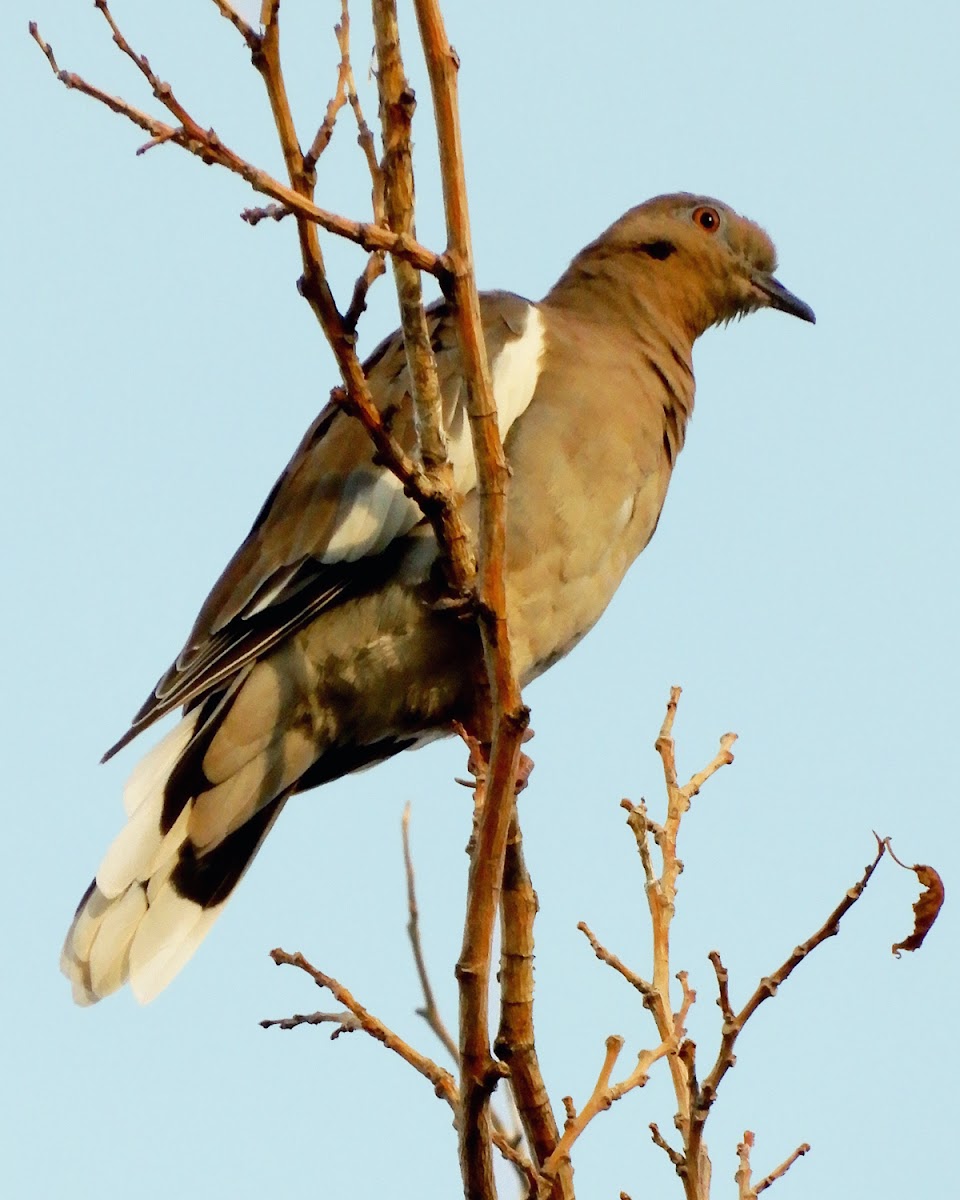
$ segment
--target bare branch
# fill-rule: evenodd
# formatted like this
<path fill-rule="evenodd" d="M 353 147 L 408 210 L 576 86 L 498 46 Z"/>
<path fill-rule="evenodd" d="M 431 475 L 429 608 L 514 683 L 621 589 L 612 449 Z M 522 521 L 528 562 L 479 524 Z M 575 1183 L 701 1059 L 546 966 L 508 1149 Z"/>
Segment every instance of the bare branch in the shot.
<path fill-rule="evenodd" d="M 134 63 L 150 85 L 154 95 L 171 112 L 185 122 L 190 122 L 190 117 L 175 98 L 169 84 L 161 82 L 152 69 L 145 55 L 138 55 L 127 42 L 113 18 L 106 0 L 94 0 L 94 7 L 100 11 L 111 30 L 113 40 L 122 53 Z"/>
<path fill-rule="evenodd" d="M 282 205 L 273 204 L 264 206 L 241 210 L 241 219 L 252 226 L 256 225 L 265 220 L 271 220 L 278 223 L 287 217 L 295 215 L 292 210 Z"/>
<path fill-rule="evenodd" d="M 289 1030 L 306 1025 L 315 1025 L 331 1023 L 337 1025 L 330 1035 L 332 1041 L 344 1033 L 354 1032 L 362 1028 L 358 1019 L 348 1009 L 340 1012 L 331 1013 L 320 1011 L 309 1014 L 295 1014 L 288 1018 L 280 1019 L 266 1019 L 259 1022 L 260 1026 L 265 1029 L 275 1027 L 281 1030 Z"/>
<path fill-rule="evenodd" d="M 810 1152 L 811 1147 L 808 1143 L 804 1143 L 799 1146 L 777 1167 L 760 1181 L 754 1189 L 757 1194 L 767 1189 L 778 1179 L 782 1177 L 799 1158 Z"/>
<path fill-rule="evenodd" d="M 534 981 L 534 921 L 539 905 L 524 858 L 521 832 L 515 815 L 508 834 L 501 901 L 501 953 L 499 977 L 501 992 L 500 1023 L 494 1047 L 495 1052 L 510 1068 L 509 1085 L 533 1156 L 538 1165 L 545 1163 L 556 1149 L 560 1134 L 542 1075 L 536 1050 L 533 1019 Z M 572 1166 L 564 1159 L 559 1167 L 552 1195 L 557 1200 L 566 1200 L 574 1195 Z"/>
<path fill-rule="evenodd" d="M 664 720 L 655 745 L 662 762 L 667 793 L 667 812 L 663 825 L 655 826 L 647 819 L 645 807 L 628 806 L 628 822 L 635 835 L 646 878 L 646 891 L 653 933 L 653 988 L 659 1003 L 652 1009 L 662 1038 L 667 1024 L 672 1029 L 677 1027 L 670 1000 L 670 931 L 675 909 L 678 878 L 684 867 L 676 849 L 681 821 L 701 787 L 718 770 L 734 760 L 730 749 L 737 735 L 728 733 L 721 738 L 719 751 L 705 768 L 693 775 L 682 788 L 678 783 L 673 730 L 681 688 L 673 687 L 670 693 Z M 709 1189 L 710 1166 L 705 1147 L 695 1138 L 691 1143 L 692 1115 L 700 1096 L 695 1074 L 695 1047 L 692 1042 L 683 1042 L 680 1053 L 669 1056 L 668 1062 L 678 1107 L 676 1122 L 683 1138 L 686 1152 L 680 1174 L 689 1197 L 705 1197 Z M 652 833 L 661 854 L 662 868 L 658 876 L 653 867 L 647 833 Z M 681 980 L 687 1004 L 687 983 Z"/>
<path fill-rule="evenodd" d="M 301 953 L 290 954 L 277 947 L 271 953 L 271 957 L 277 965 L 292 965 L 309 975 L 317 985 L 328 990 L 341 1005 L 353 1015 L 358 1027 L 400 1057 L 431 1082 L 437 1095 L 455 1107 L 457 1099 L 457 1089 L 452 1075 L 425 1056 L 416 1051 L 359 1003 L 347 988 L 309 963 Z"/>
<path fill-rule="evenodd" d="M 728 986 L 729 974 L 722 962 L 718 951 L 711 951 L 708 956 L 714 967 L 718 986 L 718 998 L 717 1002 L 723 1016 L 724 1025 L 733 1025 L 735 1018 L 730 1002 Z"/>
<path fill-rule="evenodd" d="M 738 1168 L 734 1177 L 738 1187 L 738 1200 L 756 1200 L 756 1193 L 751 1187 L 752 1173 L 750 1161 L 750 1155 L 754 1142 L 754 1134 L 750 1131 L 745 1131 L 743 1141 L 737 1146 Z"/>
<path fill-rule="evenodd" d="M 453 563 L 462 553 L 463 539 L 451 532 L 450 513 L 454 505 L 453 493 L 419 466 L 403 450 L 386 427 L 373 400 L 364 372 L 356 353 L 354 330 L 339 313 L 328 284 L 316 227 L 298 212 L 297 219 L 303 269 L 299 290 L 313 310 L 334 353 L 345 389 L 333 391 L 332 399 L 361 421 L 373 440 L 381 460 L 401 480 L 408 495 L 412 496 L 430 521 L 446 559 Z M 268 9 L 260 51 L 253 60 L 264 82 L 294 194 L 311 201 L 316 180 L 300 149 L 282 73 L 277 5 Z M 361 277 L 354 294 L 362 298 L 377 269 L 375 265 Z"/>
<path fill-rule="evenodd" d="M 437 108 L 448 222 L 449 253 L 437 256 L 416 243 L 412 218 L 413 187 L 409 127 L 413 99 L 404 79 L 395 36 L 395 12 L 387 0 L 378 5 L 379 38 L 388 172 L 381 172 L 356 91 L 349 55 L 349 14 L 344 0 L 337 35 L 341 53 L 335 90 L 319 131 L 305 154 L 300 146 L 281 67 L 279 0 L 264 0 L 259 33 L 225 0 L 213 0 L 218 11 L 240 34 L 265 85 L 286 167 L 286 184 L 250 164 L 202 125 L 123 35 L 105 0 L 95 1 L 119 51 L 132 62 L 169 118 L 164 122 L 62 70 L 34 24 L 30 30 L 59 80 L 128 118 L 150 137 L 140 152 L 172 142 L 203 160 L 229 169 L 275 203 L 245 212 L 249 224 L 295 216 L 303 266 L 300 286 L 331 343 L 344 385 L 332 398 L 361 420 L 373 439 L 379 460 L 394 471 L 433 523 L 456 589 L 465 594 L 473 581 L 473 553 L 458 511 L 443 441 L 440 399 L 417 270 L 426 269 L 436 276 L 457 309 L 480 485 L 483 568 L 480 590 L 480 624 L 490 688 L 481 679 L 474 723 L 485 744 L 493 745 L 470 883 L 474 921 L 468 916 L 460 972 L 462 994 L 468 997 L 462 1024 L 466 1079 L 461 1128 L 476 1131 L 482 1144 L 474 1177 L 483 1181 L 477 1196 L 492 1191 L 489 1145 L 504 1139 L 490 1129 L 489 1094 L 504 1069 L 490 1055 L 486 1000 L 492 940 L 508 827 L 521 778 L 519 746 L 528 721 L 513 674 L 505 618 L 503 571 L 505 466 L 486 359 L 472 264 L 456 97 L 455 62 L 435 2 L 424 0 L 417 9 Z M 387 251 L 394 256 L 417 404 L 423 468 L 393 439 L 374 403 L 354 348 L 356 322 Z M 338 113 L 350 102 L 373 182 L 374 224 L 355 222 L 320 209 L 314 202 L 316 161 L 331 138 Z M 274 960 L 299 966 L 346 1004 L 351 1017 L 322 1013 L 294 1016 L 278 1023 L 283 1028 L 334 1021 L 340 1031 L 362 1028 L 409 1061 L 452 1103 L 459 1101 L 450 1076 L 404 1043 L 357 1003 L 342 985 L 312 968 L 305 959 L 277 950 Z M 328 285 L 317 225 L 365 246 L 371 256 L 356 285 L 346 319 L 340 314 Z"/>
<path fill-rule="evenodd" d="M 415 875 L 409 841 L 409 827 L 411 808 L 409 801 L 405 806 L 402 819 L 402 834 L 409 916 L 407 929 L 424 998 L 424 1007 L 416 1011 L 423 1017 L 456 1063 L 458 1059 L 458 1049 L 440 1014 L 429 978 L 423 953 L 419 929 L 419 910 L 416 896 Z M 521 1138 L 521 1132 L 511 1133 L 496 1113 L 492 1110 L 493 1141 L 506 1159 L 514 1166 L 523 1182 L 536 1186 L 536 1174 L 530 1160 L 517 1149 Z"/>
<path fill-rule="evenodd" d="M 369 256 L 363 271 L 356 281 L 350 303 L 343 317 L 343 323 L 346 330 L 351 334 L 355 333 L 359 320 L 366 308 L 366 300 L 368 292 L 374 281 L 385 273 L 384 253 L 380 252 L 374 252 Z"/>
<path fill-rule="evenodd" d="M 654 1011 L 658 1005 L 658 995 L 650 984 L 629 968 L 614 954 L 601 944 L 586 922 L 580 921 L 577 927 L 587 938 L 597 958 L 604 962 L 618 973 L 640 993 L 645 1008 Z M 663 1032 L 668 1030 L 665 1022 Z"/>
<path fill-rule="evenodd" d="M 555 1150 L 542 1166 L 539 1200 L 546 1200 L 562 1163 L 568 1162 L 573 1145 L 595 1117 L 629 1092 L 646 1084 L 651 1066 L 675 1048 L 675 1039 L 662 1043 L 653 1050 L 643 1050 L 638 1054 L 636 1066 L 619 1084 L 611 1084 L 611 1075 L 624 1043 L 623 1037 L 611 1036 L 606 1039 L 606 1053 L 596 1084 L 586 1104 L 578 1113 L 570 1106 L 563 1133 Z"/>
<path fill-rule="evenodd" d="M 550 1195 L 552 1185 L 562 1162 L 568 1162 L 571 1148 L 586 1126 L 598 1112 L 610 1106 L 610 1078 L 624 1044 L 624 1038 L 610 1035 L 606 1040 L 605 1056 L 594 1088 L 586 1104 L 578 1114 L 570 1098 L 564 1098 L 567 1115 L 564 1131 L 556 1148 L 541 1168 L 541 1184 L 539 1195 L 543 1200 Z"/>
<path fill-rule="evenodd" d="M 299 952 L 292 954 L 278 948 L 272 951 L 270 956 L 277 965 L 293 965 L 308 974 L 317 985 L 330 991 L 336 1000 L 344 1006 L 347 1013 L 298 1015 L 286 1019 L 262 1021 L 260 1026 L 288 1029 L 304 1024 L 317 1024 L 335 1021 L 341 1026 L 332 1036 L 360 1029 L 395 1053 L 432 1083 L 437 1097 L 445 1100 L 456 1112 L 458 1101 L 457 1087 L 451 1074 L 414 1049 L 360 1004 L 346 987 L 313 966 Z M 505 1159 L 515 1165 L 533 1185 L 535 1178 L 531 1164 L 503 1134 L 494 1133 L 492 1141 Z"/>
<path fill-rule="evenodd" d="M 382 227 L 386 225 L 384 194 L 384 176 L 377 154 L 374 138 L 364 116 L 357 89 L 350 56 L 349 33 L 350 29 L 347 0 L 341 0 L 342 6 L 341 22 L 334 28 L 341 51 L 341 65 L 344 75 L 345 93 L 354 115 L 358 133 L 357 140 L 366 160 L 372 183 L 372 208 L 375 222 Z M 307 159 L 314 157 L 312 148 Z"/>
<path fill-rule="evenodd" d="M 866 867 L 860 880 L 847 891 L 842 900 L 813 935 L 795 948 L 785 961 L 770 975 L 762 978 L 741 1011 L 730 1020 L 725 1019 L 725 1026 L 717 1059 L 709 1075 L 703 1082 L 701 1103 L 704 1109 L 700 1123 L 706 1116 L 706 1111 L 714 1101 L 721 1081 L 735 1059 L 732 1052 L 735 1042 L 749 1019 L 763 1002 L 776 994 L 779 987 L 808 955 L 827 939 L 839 933 L 840 921 L 861 896 L 886 850 L 886 843 L 879 840 L 875 857 Z"/>
<path fill-rule="evenodd" d="M 758 1195 L 772 1185 L 775 1181 L 783 1176 L 798 1159 L 810 1151 L 811 1147 L 806 1143 L 801 1145 L 782 1163 L 756 1185 L 752 1185 L 751 1153 L 755 1143 L 754 1133 L 745 1130 L 742 1142 L 737 1146 L 738 1167 L 735 1177 L 738 1187 L 738 1200 L 757 1200 Z"/>
<path fill-rule="evenodd" d="M 716 1099 L 720 1084 L 727 1072 L 736 1062 L 734 1046 L 746 1023 L 761 1004 L 776 993 L 779 987 L 792 973 L 801 961 L 828 938 L 838 933 L 840 920 L 860 897 L 886 850 L 886 844 L 879 839 L 876 857 L 866 868 L 860 881 L 848 890 L 841 902 L 812 936 L 796 948 L 776 971 L 762 979 L 740 1012 L 736 1015 L 731 1008 L 727 988 L 727 973 L 716 950 L 709 955 L 718 979 L 719 1002 L 724 1018 L 720 1045 L 714 1065 L 700 1087 L 690 1108 L 689 1128 L 686 1140 L 688 1163 L 697 1159 L 701 1153 L 704 1127 L 711 1107 Z"/>
<path fill-rule="evenodd" d="M 384 153 L 383 162 L 387 224 L 396 234 L 415 236 L 414 211 L 415 187 L 412 160 L 411 127 L 416 101 L 405 74 L 401 52 L 395 0 L 372 0 L 378 69 L 377 74 Z M 419 435 L 424 464 L 431 470 L 447 466 L 447 446 L 441 418 L 441 403 L 436 366 L 424 312 L 420 274 L 403 260 L 395 259 L 393 265 L 408 365 L 413 383 Z"/>
<path fill-rule="evenodd" d="M 51 46 L 41 36 L 35 22 L 30 22 L 29 31 L 45 56 L 58 80 L 66 87 L 86 95 L 126 118 L 149 134 L 154 145 L 172 142 L 199 158 L 208 165 L 218 165 L 241 177 L 258 193 L 269 196 L 301 218 L 355 243 L 370 252 L 379 251 L 394 253 L 433 275 L 443 283 L 450 277 L 451 269 L 444 257 L 409 239 L 401 239 L 380 225 L 355 221 L 320 208 L 314 203 L 245 160 L 224 144 L 213 129 L 204 129 L 192 118 L 180 127 L 170 125 L 151 116 L 125 101 L 90 84 L 79 75 L 60 69 Z M 166 107 L 167 94 L 162 91 L 158 98 Z"/>
<path fill-rule="evenodd" d="M 654 937 L 654 978 L 650 984 L 604 947 L 584 922 L 579 925 L 597 955 L 637 990 L 652 1013 L 663 1041 L 668 1044 L 668 1058 L 678 1109 L 675 1122 L 683 1141 L 683 1153 L 670 1147 L 655 1124 L 650 1127 L 654 1142 L 669 1156 L 682 1181 L 688 1200 L 704 1200 L 709 1195 L 711 1168 L 704 1140 L 704 1127 L 722 1079 L 736 1061 L 734 1047 L 739 1034 L 759 1006 L 777 991 L 804 958 L 826 939 L 838 933 L 840 921 L 860 897 L 888 846 L 878 837 L 876 856 L 820 928 L 790 954 L 776 971 L 762 979 L 739 1013 L 730 1000 L 729 974 L 717 950 L 708 955 L 717 981 L 717 1001 L 723 1020 L 719 1050 L 711 1070 L 701 1084 L 697 1078 L 695 1045 L 685 1034 L 686 1016 L 695 998 L 684 971 L 677 975 L 684 995 L 679 1011 L 673 1015 L 669 993 L 670 957 L 670 932 L 682 864 L 677 854 L 679 827 L 694 795 L 715 772 L 732 761 L 733 734 L 725 734 L 713 760 L 681 787 L 678 780 L 673 732 L 680 690 L 673 688 L 656 747 L 662 761 L 667 792 L 667 814 L 662 826 L 649 819 L 645 805 L 623 801 L 642 863 Z M 737 1178 L 742 1200 L 756 1200 L 756 1195 L 782 1175 L 810 1147 L 804 1144 L 759 1184 L 752 1184 L 749 1159 L 754 1135 L 747 1133 L 738 1150 L 740 1162 Z M 651 837 L 661 852 L 662 866 L 659 874 L 654 865 Z"/>
<path fill-rule="evenodd" d="M 506 488 L 508 474 L 499 433 L 474 276 L 457 97 L 458 58 L 451 47 L 436 0 L 415 0 L 415 9 L 431 85 L 441 165 L 448 238 L 447 262 L 453 274 L 441 284 L 455 308 L 478 482 L 479 509 L 478 604 L 489 697 L 488 715 L 477 722 L 491 740 L 489 765 L 470 868 L 463 943 L 457 969 L 461 997 L 460 1012 L 461 1106 L 459 1121 L 461 1167 L 467 1200 L 487 1200 L 495 1194 L 489 1146 L 489 1097 L 502 1069 L 492 1057 L 489 1041 L 488 983 L 491 971 L 492 943 L 509 826 L 514 811 L 521 743 L 529 721 L 514 672 L 507 625 L 504 574 Z"/>
<path fill-rule="evenodd" d="M 235 9 L 232 5 L 223 0 L 212 0 L 215 6 L 223 17 L 230 22 L 241 35 L 251 52 L 255 52 L 259 49 L 260 39 L 258 32 L 250 25 L 245 20 Z"/>
<path fill-rule="evenodd" d="M 440 1014 L 427 970 L 420 937 L 419 912 L 416 895 L 414 867 L 410 848 L 409 833 L 411 806 L 409 802 L 404 807 L 402 818 L 402 842 L 407 887 L 408 919 L 407 930 L 424 999 L 424 1006 L 416 1010 L 440 1041 L 455 1063 L 458 1063 L 458 1049 Z"/>
<path fill-rule="evenodd" d="M 392 260 L 408 369 L 413 386 L 413 397 L 421 459 L 427 476 L 450 501 L 440 512 L 443 529 L 441 543 L 447 550 L 446 566 L 451 593 L 466 596 L 472 587 L 475 567 L 472 547 L 455 488 L 452 464 L 448 461 L 437 369 L 425 312 L 419 270 L 396 255 Z M 402 238 L 415 237 L 411 125 L 416 100 L 405 75 L 401 53 L 395 0 L 372 0 L 378 69 L 377 74 L 384 153 L 382 166 L 386 220 L 388 227 Z"/>
<path fill-rule="evenodd" d="M 683 1156 L 676 1151 L 665 1139 L 656 1123 L 652 1122 L 649 1126 L 654 1144 L 664 1151 L 676 1169 L 679 1169 L 683 1164 Z"/>
<path fill-rule="evenodd" d="M 501 711 L 500 729 L 492 731 L 491 782 L 486 795 L 508 811 L 497 817 L 496 858 L 500 868 L 517 772 L 515 758 L 528 721 L 514 673 L 506 620 L 503 570 L 508 472 L 499 432 L 497 410 L 487 361 L 474 274 L 463 155 L 458 110 L 457 75 L 460 61 L 449 42 L 437 0 L 415 0 L 415 8 L 430 78 L 440 155 L 448 240 L 446 260 L 453 274 L 443 289 L 455 306 L 475 458 L 477 462 L 480 507 L 479 556 L 480 566 L 479 595 L 484 648 L 493 705 Z M 498 753 L 506 760 L 498 766 L 495 761 Z M 497 738 L 503 740 L 503 749 L 498 749 Z"/>
<path fill-rule="evenodd" d="M 352 77 L 349 48 L 350 21 L 347 0 L 341 0 L 341 20 L 335 27 L 335 32 L 341 53 L 336 88 L 333 96 L 328 103 L 323 121 L 304 159 L 304 166 L 307 173 L 313 173 L 319 159 L 331 140 L 338 114 L 347 102 L 348 84 Z"/>
<path fill-rule="evenodd" d="M 489 819 L 491 811 L 499 813 L 487 799 L 492 777 L 487 772 L 482 743 L 461 726 L 458 730 L 471 751 L 468 768 L 475 776 L 475 826 L 468 849 L 471 857 L 463 945 L 456 969 L 460 990 L 460 1047 L 462 1102 L 459 1123 L 461 1138 L 460 1156 L 467 1200 L 484 1200 L 495 1195 L 489 1152 L 480 1148 L 489 1140 L 486 1133 L 490 1120 L 490 1096 L 500 1078 L 510 1071 L 503 1062 L 494 1059 L 490 1053 L 488 1029 L 488 989 L 491 967 L 492 937 L 503 873 L 503 859 L 497 875 L 494 854 L 489 847 L 498 834 L 497 824 Z M 517 731 L 514 790 L 524 785 L 526 768 L 521 768 L 520 746 L 526 731 Z"/>

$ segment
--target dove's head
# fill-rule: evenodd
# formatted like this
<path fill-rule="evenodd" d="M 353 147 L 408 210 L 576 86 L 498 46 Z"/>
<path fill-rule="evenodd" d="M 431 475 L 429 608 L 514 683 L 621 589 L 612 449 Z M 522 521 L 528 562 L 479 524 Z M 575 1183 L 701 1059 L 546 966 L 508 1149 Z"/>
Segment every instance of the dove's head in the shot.
<path fill-rule="evenodd" d="M 577 256 L 547 299 L 562 304 L 578 294 L 607 301 L 611 309 L 622 313 L 633 311 L 647 323 L 659 321 L 686 332 L 692 340 L 710 326 L 765 307 L 775 308 L 810 322 L 816 321 L 812 309 L 775 279 L 776 250 L 764 230 L 717 199 L 681 193 L 657 197 L 628 211 Z"/>

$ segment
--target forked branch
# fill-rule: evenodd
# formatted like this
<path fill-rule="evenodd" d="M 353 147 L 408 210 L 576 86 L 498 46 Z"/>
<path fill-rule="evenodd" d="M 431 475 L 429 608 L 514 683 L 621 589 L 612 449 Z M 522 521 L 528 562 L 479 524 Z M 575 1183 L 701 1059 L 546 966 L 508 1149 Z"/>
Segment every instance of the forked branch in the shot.
<path fill-rule="evenodd" d="M 67 88 L 88 96 L 130 121 L 151 136 L 138 153 L 168 142 L 180 146 L 208 165 L 220 166 L 243 178 L 256 192 L 268 196 L 295 214 L 367 250 L 396 253 L 441 280 L 449 278 L 450 268 L 441 256 L 421 245 L 398 237 L 382 226 L 369 222 L 356 221 L 321 208 L 279 181 L 267 172 L 254 166 L 224 144 L 212 128 L 204 128 L 176 101 L 168 84 L 158 83 L 156 98 L 174 115 L 183 111 L 186 119 L 178 125 L 168 124 L 127 102 L 100 89 L 77 74 L 60 68 L 51 46 L 41 35 L 36 22 L 29 22 L 29 32 L 44 54 L 55 76 Z"/>
<path fill-rule="evenodd" d="M 623 802 L 640 856 L 653 931 L 653 977 L 645 979 L 605 947 L 583 921 L 579 925 L 597 956 L 634 988 L 654 1019 L 670 1068 L 677 1106 L 674 1122 L 682 1140 L 682 1150 L 671 1146 L 655 1123 L 649 1127 L 655 1144 L 667 1154 L 683 1184 L 687 1200 L 707 1200 L 710 1192 L 711 1166 L 704 1137 L 706 1122 L 724 1076 L 736 1064 L 734 1049 L 741 1032 L 763 1002 L 773 996 L 804 959 L 829 938 L 838 934 L 842 919 L 861 896 L 888 847 L 887 841 L 878 838 L 875 857 L 814 934 L 798 945 L 775 971 L 761 979 L 741 1009 L 736 1010 L 731 1000 L 729 974 L 718 951 L 710 952 L 722 1021 L 718 1051 L 707 1076 L 700 1082 L 697 1072 L 697 1048 L 685 1033 L 686 1016 L 694 997 L 683 972 L 678 973 L 683 998 L 677 1011 L 672 1006 L 669 984 L 671 978 L 670 933 L 676 905 L 677 883 L 682 867 L 677 851 L 681 823 L 696 793 L 715 772 L 732 761 L 733 734 L 724 735 L 714 759 L 681 787 L 678 781 L 673 730 L 680 690 L 673 688 L 656 747 L 662 761 L 667 794 L 666 817 L 661 824 L 650 819 L 646 805 Z M 740 1165 L 737 1174 L 741 1200 L 754 1200 L 810 1149 L 805 1143 L 758 1183 L 753 1185 L 749 1159 L 754 1135 L 747 1133 L 738 1149 Z M 942 885 L 930 867 L 916 869 L 921 882 L 927 890 L 916 905 L 921 937 L 926 932 L 942 899 Z M 603 1077 L 584 1111 L 593 1116 L 604 1107 L 596 1101 L 607 1095 Z M 580 1134 L 586 1121 L 571 1110 L 568 1126 Z"/>

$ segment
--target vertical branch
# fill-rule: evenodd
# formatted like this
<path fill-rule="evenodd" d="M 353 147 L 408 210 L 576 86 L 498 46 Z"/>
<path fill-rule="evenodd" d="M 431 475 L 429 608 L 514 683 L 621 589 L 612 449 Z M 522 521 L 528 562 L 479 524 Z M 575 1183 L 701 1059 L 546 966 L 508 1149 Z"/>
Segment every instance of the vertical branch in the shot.
<path fill-rule="evenodd" d="M 689 807 L 678 784 L 675 756 L 675 744 L 672 734 L 681 688 L 672 687 L 664 720 L 655 743 L 656 751 L 661 757 L 667 794 L 667 810 L 665 822 L 655 830 L 655 838 L 661 853 L 662 868 L 659 877 L 651 871 L 649 862 L 645 861 L 646 891 L 653 932 L 653 989 L 658 1001 L 653 1013 L 660 1014 L 665 1027 L 672 1022 L 672 1007 L 670 995 L 671 964 L 670 957 L 670 930 L 675 911 L 676 885 L 683 866 L 677 855 L 677 840 L 682 816 Z M 669 1061 L 674 1089 L 678 1104 L 678 1122 L 685 1129 L 689 1127 L 690 1113 L 689 1071 L 679 1055 L 671 1055 Z"/>
<path fill-rule="evenodd" d="M 501 1000 L 500 1023 L 495 1045 L 496 1052 L 510 1067 L 521 1120 L 532 1146 L 540 1139 L 532 1138 L 530 1126 L 536 1128 L 541 1110 L 548 1112 L 547 1123 L 553 1125 L 553 1140 L 559 1135 L 542 1079 L 530 1080 L 521 1062 L 534 1051 L 533 1009 L 532 1004 L 534 992 L 533 969 L 534 950 L 533 923 L 539 905 L 524 859 L 519 826 L 515 818 L 511 822 L 507 843 L 501 902 L 502 927 L 500 965 Z"/>
<path fill-rule="evenodd" d="M 386 220 L 390 229 L 397 234 L 415 237 L 415 190 L 411 146 L 411 129 L 416 100 L 405 74 L 401 53 L 395 0 L 372 0 L 382 135 Z M 414 390 L 414 395 L 424 466 L 441 466 L 447 463 L 447 445 L 441 421 L 440 396 L 435 363 L 424 313 L 420 273 L 400 259 L 393 258 L 393 267 L 401 313 L 401 323 Z"/>
<path fill-rule="evenodd" d="M 482 329 L 473 263 L 463 155 L 458 112 L 457 84 L 458 58 L 448 40 L 437 0 L 414 0 L 430 78 L 439 143 L 448 243 L 445 259 L 451 269 L 450 293 L 458 318 L 458 335 L 468 393 L 468 408 L 475 456 L 477 461 L 480 508 L 479 598 L 493 704 L 508 718 L 520 725 L 520 735 L 526 727 L 518 684 L 513 671 L 505 613 L 504 561 L 508 471 L 499 432 L 498 420 Z M 508 816 L 504 821 L 500 842 L 505 845 Z"/>
<path fill-rule="evenodd" d="M 653 933 L 654 962 L 651 1009 L 663 1037 L 665 1026 L 676 1024 L 670 994 L 670 930 L 675 911 L 677 882 L 683 866 L 677 852 L 678 835 L 682 819 L 704 782 L 719 769 L 733 762 L 731 748 L 736 735 L 726 733 L 720 740 L 720 749 L 708 766 L 696 774 L 682 787 L 678 784 L 673 729 L 681 689 L 674 687 L 671 691 L 664 720 L 655 745 L 662 762 L 667 793 L 667 814 L 662 826 L 649 822 L 644 806 L 631 807 L 628 822 L 635 833 L 646 880 L 646 891 Z M 711 1167 L 703 1139 L 703 1121 L 699 1118 L 704 1103 L 695 1072 L 696 1045 L 686 1038 L 668 1058 L 678 1109 L 676 1123 L 684 1141 L 685 1153 L 678 1169 L 688 1200 L 704 1200 L 709 1195 Z M 648 833 L 653 835 L 661 854 L 662 866 L 659 877 L 653 868 Z"/>
<path fill-rule="evenodd" d="M 510 1084 L 524 1131 L 536 1165 L 539 1169 L 556 1150 L 560 1134 L 543 1079 L 536 1050 L 533 1019 L 534 978 L 533 973 L 534 947 L 533 928 L 539 903 L 524 859 L 520 828 L 515 815 L 508 834 L 501 899 L 501 953 L 499 977 L 501 990 L 500 1022 L 494 1051 L 510 1067 Z M 573 1198 L 572 1168 L 568 1159 L 562 1159 L 552 1193 L 556 1200 Z"/>
<path fill-rule="evenodd" d="M 479 726 L 491 739 L 489 768 L 483 787 L 483 801 L 470 866 L 463 944 L 457 970 L 460 992 L 461 1103 L 459 1125 L 461 1167 L 467 1200 L 486 1200 L 495 1195 L 490 1147 L 489 1098 L 503 1068 L 492 1058 L 489 1042 L 488 994 L 493 940 L 508 830 L 515 808 L 515 792 L 521 742 L 529 720 L 514 672 L 507 625 L 504 575 L 507 471 L 487 361 L 474 276 L 457 96 L 458 59 L 448 40 L 437 0 L 414 0 L 431 86 L 438 137 L 448 237 L 447 260 L 451 267 L 448 295 L 455 307 L 477 473 L 480 504 L 478 606 L 491 709 Z"/>
<path fill-rule="evenodd" d="M 413 386 L 413 397 L 421 459 L 428 478 L 455 501 L 442 510 L 447 533 L 444 541 L 449 553 L 446 566 L 452 591 L 465 596 L 473 580 L 475 566 L 466 528 L 455 491 L 452 465 L 448 459 L 437 370 L 424 308 L 420 272 L 415 266 L 394 255 L 392 261 L 407 361 Z M 384 153 L 382 162 L 386 224 L 402 238 L 415 239 L 415 193 L 411 146 L 411 127 L 416 98 L 406 78 L 401 53 L 395 0 L 374 0 L 372 5 L 378 70 L 377 74 Z"/>
<path fill-rule="evenodd" d="M 409 831 L 411 808 L 409 800 L 404 807 L 402 818 L 402 843 L 407 892 L 408 914 L 407 932 L 414 958 L 415 966 L 423 994 L 424 1005 L 417 1009 L 417 1015 L 421 1016 L 443 1045 L 453 1060 L 458 1061 L 457 1046 L 450 1035 L 439 1011 L 427 969 L 420 936 L 419 906 L 417 901 L 414 866 L 411 852 Z"/>

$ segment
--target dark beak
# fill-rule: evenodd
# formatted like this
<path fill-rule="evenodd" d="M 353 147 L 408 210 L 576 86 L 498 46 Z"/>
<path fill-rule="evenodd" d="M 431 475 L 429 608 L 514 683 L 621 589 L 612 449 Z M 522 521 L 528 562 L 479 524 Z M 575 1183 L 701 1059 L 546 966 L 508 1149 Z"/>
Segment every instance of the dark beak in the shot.
<path fill-rule="evenodd" d="M 810 323 L 815 323 L 816 319 L 813 310 L 772 276 L 758 272 L 754 277 L 753 281 L 757 289 L 764 296 L 766 306 L 782 311 Z"/>

